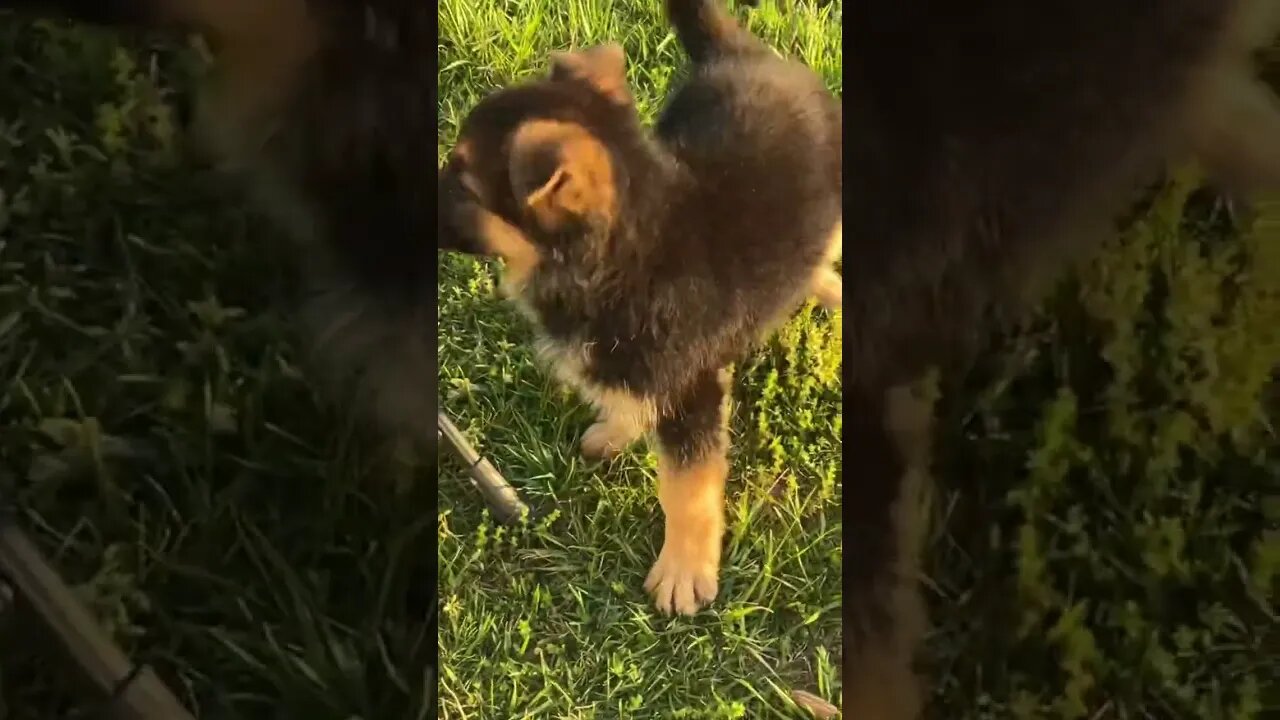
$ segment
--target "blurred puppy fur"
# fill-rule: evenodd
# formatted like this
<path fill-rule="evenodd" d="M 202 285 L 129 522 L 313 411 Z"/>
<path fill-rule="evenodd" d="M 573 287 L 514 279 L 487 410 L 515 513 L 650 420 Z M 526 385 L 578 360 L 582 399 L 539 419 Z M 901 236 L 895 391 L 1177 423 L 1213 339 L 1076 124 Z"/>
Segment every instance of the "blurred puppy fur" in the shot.
<path fill-rule="evenodd" d="M 1216 181 L 1238 193 L 1280 188 L 1280 102 L 1257 78 L 1251 57 L 1280 33 L 1280 0 L 1162 0 L 1158 2 L 977 0 L 955 4 L 920 0 L 862 0 L 847 7 L 844 86 L 851 181 L 844 211 L 848 241 L 843 269 L 852 296 L 846 307 L 845 393 L 854 415 L 845 422 L 845 443 L 858 470 L 843 492 L 847 543 L 843 672 L 846 717 L 874 720 L 917 717 L 922 699 L 910 663 L 924 626 L 914 580 L 914 549 L 902 526 L 911 505 L 906 470 L 918 461 L 927 412 L 902 425 L 902 392 L 889 390 L 914 380 L 932 366 L 966 361 L 987 320 L 1020 308 L 1073 259 L 1108 237 L 1119 214 L 1169 165 L 1194 160 Z"/>
<path fill-rule="evenodd" d="M 309 271 L 313 292 L 303 317 L 315 342 L 315 367 L 347 398 L 353 397 L 388 429 L 411 436 L 433 461 L 435 444 L 434 258 L 428 224 L 434 211 L 432 162 L 435 152 L 434 4 L 389 0 L 0 0 L 0 7 L 95 23 L 201 34 L 214 54 L 211 71 L 197 103 L 193 132 L 203 149 L 220 165 L 250 178 L 266 209 L 303 244 L 297 252 Z"/>
<path fill-rule="evenodd" d="M 584 455 L 611 455 L 652 432 L 659 456 L 658 497 L 665 518 L 664 543 L 644 585 L 661 611 L 692 614 L 717 596 L 727 473 L 729 367 L 813 292 L 838 305 L 840 281 L 830 268 L 840 245 L 841 189 L 841 112 L 838 102 L 808 67 L 783 59 L 739 26 L 717 0 L 668 0 L 667 14 L 692 61 L 689 78 L 674 90 L 652 133 L 642 127 L 624 76 L 625 56 L 617 44 L 555 54 L 547 78 L 495 91 L 471 110 L 439 179 L 441 247 L 505 258 L 501 288 L 538 327 L 540 353 L 563 381 L 579 390 L 598 410 L 597 420 L 581 438 Z"/>

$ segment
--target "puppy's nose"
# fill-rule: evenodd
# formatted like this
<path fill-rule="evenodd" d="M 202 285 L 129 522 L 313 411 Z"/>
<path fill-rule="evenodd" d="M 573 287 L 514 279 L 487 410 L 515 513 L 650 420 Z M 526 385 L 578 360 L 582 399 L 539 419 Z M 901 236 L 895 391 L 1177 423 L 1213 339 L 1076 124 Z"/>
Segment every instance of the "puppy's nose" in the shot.
<path fill-rule="evenodd" d="M 461 181 L 459 174 L 447 167 L 440 170 L 438 175 L 437 222 L 437 241 L 438 251 L 447 251 L 467 253 L 476 252 L 468 240 L 469 235 L 464 228 L 457 227 L 454 222 L 463 203 L 474 202 L 474 198 Z"/>

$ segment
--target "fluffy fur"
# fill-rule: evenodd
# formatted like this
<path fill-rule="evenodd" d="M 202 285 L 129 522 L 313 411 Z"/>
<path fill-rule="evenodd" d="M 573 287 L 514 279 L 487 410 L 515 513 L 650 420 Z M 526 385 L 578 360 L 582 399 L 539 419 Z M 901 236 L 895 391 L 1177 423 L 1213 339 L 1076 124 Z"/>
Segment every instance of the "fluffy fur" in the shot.
<path fill-rule="evenodd" d="M 301 242 L 299 253 L 312 281 L 312 295 L 302 316 L 315 340 L 316 369 L 346 398 L 353 398 L 391 431 L 411 436 L 430 463 L 435 459 L 435 258 L 430 247 L 435 125 L 433 4 L 383 0 L 0 0 L 0 6 L 93 22 L 201 34 L 214 52 L 214 63 L 197 105 L 194 132 L 211 158 L 231 170 L 246 173 L 268 210 Z"/>
<path fill-rule="evenodd" d="M 984 328 L 986 318 L 1015 310 L 1070 260 L 1107 236 L 1117 215 L 1169 164 L 1193 159 L 1226 185 L 1242 191 L 1280 187 L 1280 106 L 1249 66 L 1252 51 L 1274 39 L 1280 26 L 1278 0 L 1163 0 L 1159 2 L 975 0 L 958 4 L 915 0 L 863 0 L 847 7 L 844 86 L 851 181 L 845 207 L 847 244 L 843 269 L 852 295 L 846 306 L 845 391 L 854 414 L 846 422 L 845 447 L 857 463 L 858 476 L 845 487 L 845 712 L 861 720 L 915 718 L 922 700 L 909 664 L 922 630 L 907 527 L 912 522 L 904 472 L 920 456 L 900 443 L 904 428 L 886 422 L 888 388 L 913 380 L 931 366 L 963 359 Z"/>
<path fill-rule="evenodd" d="M 717 595 L 727 458 L 728 367 L 813 291 L 838 305 L 840 282 L 829 266 L 839 250 L 841 206 L 841 109 L 816 75 L 798 62 L 783 60 L 738 25 L 715 0 L 671 0 L 666 6 L 679 38 L 693 60 L 689 79 L 673 92 L 652 133 L 641 126 L 624 77 L 624 56 L 616 44 L 554 56 L 548 78 L 494 92 L 472 109 L 440 179 L 441 243 L 454 249 L 500 255 L 508 261 L 502 288 L 538 327 L 541 351 L 560 377 L 595 403 L 600 417 L 582 439 L 585 453 L 614 453 L 652 431 L 659 451 L 658 497 L 665 516 L 665 542 L 645 584 L 661 610 L 693 613 Z"/>

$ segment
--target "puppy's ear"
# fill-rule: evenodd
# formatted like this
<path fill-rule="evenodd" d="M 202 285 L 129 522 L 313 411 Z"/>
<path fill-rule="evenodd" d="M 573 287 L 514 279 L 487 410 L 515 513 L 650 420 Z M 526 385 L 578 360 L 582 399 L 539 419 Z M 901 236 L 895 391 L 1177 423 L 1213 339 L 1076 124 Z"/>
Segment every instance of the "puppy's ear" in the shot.
<path fill-rule="evenodd" d="M 628 104 L 632 101 L 625 77 L 626 60 L 624 51 L 620 44 L 608 43 L 579 51 L 569 52 L 552 52 L 550 58 L 552 79 L 575 79 L 585 83 L 603 95 L 618 103 Z"/>
<path fill-rule="evenodd" d="M 616 210 L 616 186 L 609 154 L 603 143 L 580 125 L 556 121 L 537 120 L 525 123 L 513 135 L 510 146 L 509 171 L 513 195 L 522 212 L 543 230 L 555 231 L 576 220 L 597 223 L 611 222 Z"/>

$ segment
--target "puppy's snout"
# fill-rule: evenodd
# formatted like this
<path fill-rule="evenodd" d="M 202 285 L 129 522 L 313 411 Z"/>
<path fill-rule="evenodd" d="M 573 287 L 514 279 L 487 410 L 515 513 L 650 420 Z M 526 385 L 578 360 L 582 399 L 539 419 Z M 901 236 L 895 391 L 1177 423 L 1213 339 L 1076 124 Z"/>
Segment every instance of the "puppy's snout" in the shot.
<path fill-rule="evenodd" d="M 476 234 L 473 221 L 479 200 L 463 181 L 461 174 L 451 167 L 447 166 L 438 172 L 437 224 L 437 242 L 438 250 L 474 254 L 484 254 L 483 248 L 475 239 Z"/>
<path fill-rule="evenodd" d="M 438 250 L 445 251 L 463 251 L 460 234 L 451 219 L 460 200 L 461 185 L 456 177 L 456 173 L 447 167 L 441 169 L 438 174 L 437 223 L 437 240 Z"/>

